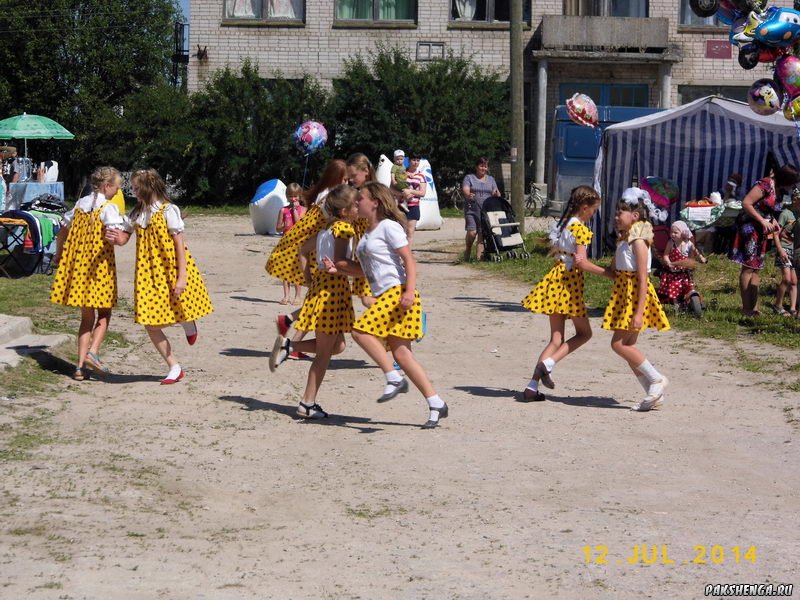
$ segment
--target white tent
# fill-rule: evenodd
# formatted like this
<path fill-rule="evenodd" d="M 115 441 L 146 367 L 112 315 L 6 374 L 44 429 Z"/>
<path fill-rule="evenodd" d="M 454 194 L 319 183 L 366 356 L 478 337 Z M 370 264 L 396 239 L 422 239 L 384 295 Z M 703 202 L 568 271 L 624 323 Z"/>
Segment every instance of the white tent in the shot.
<path fill-rule="evenodd" d="M 605 129 L 595 167 L 595 187 L 603 197 L 602 209 L 595 218 L 594 229 L 598 238 L 597 251 L 613 239 L 614 223 L 614 207 L 622 192 L 634 180 L 640 180 L 647 176 L 660 176 L 676 182 L 681 192 L 681 201 L 671 207 L 670 222 L 678 218 L 678 212 L 685 201 L 706 197 L 721 188 L 729 174 L 737 172 L 743 176 L 743 184 L 748 188 L 762 176 L 770 153 L 778 165 L 791 164 L 800 167 L 800 125 L 786 120 L 780 112 L 770 116 L 759 116 L 745 103 L 711 95 L 675 108 L 613 125 Z"/>

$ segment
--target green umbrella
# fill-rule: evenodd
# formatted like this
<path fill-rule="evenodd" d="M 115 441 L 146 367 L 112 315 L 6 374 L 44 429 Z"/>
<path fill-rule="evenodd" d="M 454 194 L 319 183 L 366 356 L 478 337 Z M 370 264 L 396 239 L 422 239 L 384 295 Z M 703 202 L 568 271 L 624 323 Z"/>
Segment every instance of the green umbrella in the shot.
<path fill-rule="evenodd" d="M 21 139 L 25 140 L 25 155 L 27 158 L 27 139 L 73 139 L 74 135 L 65 128 L 55 121 L 46 117 L 37 115 L 24 114 L 0 120 L 0 139 Z"/>

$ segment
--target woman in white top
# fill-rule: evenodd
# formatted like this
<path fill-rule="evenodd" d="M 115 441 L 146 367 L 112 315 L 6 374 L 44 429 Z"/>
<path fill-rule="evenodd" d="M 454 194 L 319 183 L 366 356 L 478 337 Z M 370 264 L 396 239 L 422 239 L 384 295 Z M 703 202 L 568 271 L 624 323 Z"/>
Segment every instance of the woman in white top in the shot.
<path fill-rule="evenodd" d="M 399 211 L 388 187 L 377 182 L 366 182 L 361 189 L 358 200 L 358 215 L 367 221 L 367 228 L 356 248 L 359 263 L 352 260 L 325 261 L 331 272 L 340 271 L 353 276 L 365 276 L 376 300 L 353 324 L 352 336 L 382 370 L 386 378 L 386 387 L 378 402 L 385 402 L 408 390 L 408 382 L 394 368 L 386 349 L 390 350 L 395 360 L 427 400 L 430 411 L 428 420 L 422 427 L 428 429 L 436 427 L 440 418 L 448 417 L 448 407 L 437 394 L 425 371 L 412 354 L 410 343 L 422 335 L 422 308 L 419 294 L 416 289 L 416 266 L 404 228 L 405 219 Z"/>

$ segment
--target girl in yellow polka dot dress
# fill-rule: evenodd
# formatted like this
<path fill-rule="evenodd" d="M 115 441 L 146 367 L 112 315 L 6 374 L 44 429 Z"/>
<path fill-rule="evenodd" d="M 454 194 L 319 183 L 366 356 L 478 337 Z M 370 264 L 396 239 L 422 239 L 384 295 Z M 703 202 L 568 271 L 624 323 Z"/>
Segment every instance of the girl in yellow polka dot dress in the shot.
<path fill-rule="evenodd" d="M 57 239 L 57 250 L 53 261 L 59 265 L 53 283 L 50 299 L 53 303 L 81 308 L 81 319 L 78 335 L 78 363 L 72 378 L 79 381 L 85 380 L 84 365 L 86 364 L 101 375 L 108 371 L 99 359 L 99 352 L 110 322 L 112 309 L 117 303 L 117 283 L 114 246 L 104 239 L 104 232 L 109 229 L 119 229 L 123 228 L 124 218 L 115 204 L 109 201 L 119 190 L 122 180 L 119 171 L 112 167 L 99 167 L 91 176 L 93 192 L 79 200 L 73 209 L 66 214 Z"/>
<path fill-rule="evenodd" d="M 329 226 L 303 244 L 299 251 L 309 289 L 295 325 L 298 331 L 314 331 L 316 336 L 314 340 L 291 341 L 279 334 L 274 344 L 269 364 L 270 370 L 274 372 L 293 352 L 315 353 L 308 375 L 304 396 L 297 409 L 298 416 L 311 419 L 327 418 L 327 414 L 316 401 L 319 389 L 332 356 L 341 353 L 345 347 L 344 333 L 349 332 L 355 319 L 350 286 L 347 276 L 336 272 L 328 272 L 324 259 L 346 259 L 352 257 L 352 246 L 355 233 L 352 224 L 357 215 L 357 190 L 345 183 L 332 189 L 325 199 L 325 211 L 330 215 Z"/>
<path fill-rule="evenodd" d="M 549 315 L 550 339 L 539 357 L 531 379 L 523 393 L 523 401 L 544 401 L 546 397 L 538 390 L 539 382 L 550 388 L 555 387 L 551 375 L 556 364 L 590 340 L 592 335 L 584 300 L 584 271 L 612 278 L 611 271 L 596 265 L 587 259 L 587 248 L 592 238 L 592 231 L 585 225 L 594 215 L 600 204 L 600 197 L 592 187 L 580 186 L 572 190 L 568 203 L 561 218 L 549 234 L 552 246 L 551 252 L 556 258 L 556 264 L 542 280 L 522 301 L 522 306 L 535 313 Z M 566 318 L 572 319 L 576 335 L 564 341 Z"/>
<path fill-rule="evenodd" d="M 419 294 L 416 289 L 416 266 L 405 231 L 405 218 L 399 210 L 389 188 L 379 182 L 367 182 L 361 188 L 358 201 L 358 215 L 366 220 L 367 228 L 356 248 L 359 263 L 351 260 L 327 261 L 328 267 L 356 276 L 366 276 L 376 301 L 353 323 L 352 337 L 381 369 L 386 377 L 386 387 L 378 402 L 385 402 L 408 390 L 408 381 L 395 370 L 385 348 L 389 347 L 394 359 L 427 400 L 430 416 L 422 428 L 429 429 L 437 426 L 440 419 L 448 416 L 448 407 L 436 392 L 424 369 L 417 361 L 410 348 L 411 342 L 422 335 L 422 308 Z"/>
<path fill-rule="evenodd" d="M 626 361 L 646 392 L 646 397 L 631 408 L 636 411 L 645 412 L 661 405 L 664 400 L 664 391 L 668 384 L 667 377 L 659 373 L 636 346 L 639 333 L 642 329 L 652 327 L 662 331 L 670 329 L 670 325 L 649 278 L 651 259 L 650 247 L 653 241 L 653 230 L 648 218 L 657 212 L 647 192 L 638 188 L 629 188 L 624 191 L 615 211 L 615 221 L 618 237 L 618 243 L 612 267 L 615 272 L 615 280 L 608 305 L 605 311 L 602 328 L 614 331 L 611 343 L 612 349 Z"/>
<path fill-rule="evenodd" d="M 131 182 L 138 203 L 129 216 L 137 235 L 134 298 L 135 322 L 144 326 L 153 344 L 170 368 L 167 376 L 161 381 L 162 385 L 174 384 L 184 378 L 184 372 L 173 353 L 171 345 L 163 331 L 164 327 L 178 323 L 182 325 L 189 345 L 195 344 L 197 337 L 196 319 L 211 313 L 213 309 L 207 290 L 193 258 L 185 244 L 183 221 L 178 207 L 168 201 L 165 183 L 154 169 L 134 171 Z M 126 232 L 112 232 L 106 237 L 119 245 L 127 242 L 130 234 Z"/>

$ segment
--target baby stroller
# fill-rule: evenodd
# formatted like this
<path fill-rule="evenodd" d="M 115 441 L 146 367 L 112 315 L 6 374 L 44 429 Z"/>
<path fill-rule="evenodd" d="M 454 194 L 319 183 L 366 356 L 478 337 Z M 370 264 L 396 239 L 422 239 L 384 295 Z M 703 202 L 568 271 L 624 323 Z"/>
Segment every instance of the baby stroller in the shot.
<path fill-rule="evenodd" d="M 490 260 L 494 262 L 501 262 L 504 256 L 510 259 L 528 259 L 530 255 L 527 250 L 519 230 L 519 224 L 516 220 L 514 213 L 508 201 L 501 197 L 492 196 L 486 199 L 481 208 L 481 225 L 484 242 L 484 260 Z"/>
<path fill-rule="evenodd" d="M 704 307 L 701 295 L 696 288 L 693 276 L 694 268 L 667 268 L 663 260 L 664 253 L 669 239 L 669 227 L 662 225 L 653 226 L 654 234 L 655 274 L 659 276 L 660 283 L 657 289 L 657 294 L 662 304 L 674 305 L 676 312 L 689 310 L 695 317 L 701 317 Z M 673 254 L 668 257 L 671 261 L 676 261 L 682 258 L 679 251 L 673 250 Z M 694 237 L 692 237 L 691 243 L 694 244 Z"/>

